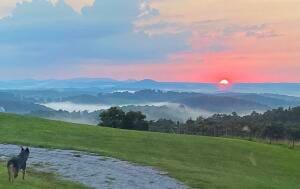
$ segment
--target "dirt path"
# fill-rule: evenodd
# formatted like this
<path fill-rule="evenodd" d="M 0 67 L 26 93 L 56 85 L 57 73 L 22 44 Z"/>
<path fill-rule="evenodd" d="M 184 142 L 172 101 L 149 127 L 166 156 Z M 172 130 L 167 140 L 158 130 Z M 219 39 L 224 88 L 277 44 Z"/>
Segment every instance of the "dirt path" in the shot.
<path fill-rule="evenodd" d="M 117 159 L 99 156 L 83 152 L 66 150 L 51 150 L 39 148 L 30 148 L 31 152 L 28 162 L 29 166 L 34 168 L 39 171 L 56 173 L 64 178 L 68 180 L 79 182 L 92 188 L 101 189 L 147 189 L 186 189 L 187 187 L 174 179 L 169 177 L 164 173 L 149 167 L 136 165 L 125 161 L 121 161 Z M 0 144 L 0 160 L 6 160 L 10 157 L 19 153 L 21 147 L 13 145 Z"/>

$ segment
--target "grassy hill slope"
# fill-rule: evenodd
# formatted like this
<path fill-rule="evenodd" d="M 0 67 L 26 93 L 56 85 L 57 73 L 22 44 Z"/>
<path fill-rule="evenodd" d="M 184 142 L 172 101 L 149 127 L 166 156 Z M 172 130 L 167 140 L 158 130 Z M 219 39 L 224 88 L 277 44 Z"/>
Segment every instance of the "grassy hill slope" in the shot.
<path fill-rule="evenodd" d="M 59 189 L 87 189 L 86 187 L 68 182 L 66 181 L 58 180 L 54 175 L 46 173 L 40 173 L 34 172 L 30 170 L 27 173 L 26 179 L 24 182 L 22 179 L 21 173 L 17 179 L 15 179 L 13 184 L 10 184 L 8 181 L 7 171 L 5 165 L 5 163 L 1 162 L 0 163 L 0 188 L 7 189 L 54 189 L 52 188 Z"/>
<path fill-rule="evenodd" d="M 169 172 L 171 176 L 176 178 L 195 188 L 208 189 L 214 188 L 231 189 L 250 189 L 257 188 L 292 189 L 299 188 L 300 184 L 300 150 L 291 150 L 282 147 L 247 141 L 231 139 L 178 135 L 144 132 L 130 131 L 89 126 L 68 123 L 14 115 L 4 114 L 0 114 L 0 143 L 9 143 L 30 145 L 44 147 L 83 150 L 114 157 L 156 167 Z"/>

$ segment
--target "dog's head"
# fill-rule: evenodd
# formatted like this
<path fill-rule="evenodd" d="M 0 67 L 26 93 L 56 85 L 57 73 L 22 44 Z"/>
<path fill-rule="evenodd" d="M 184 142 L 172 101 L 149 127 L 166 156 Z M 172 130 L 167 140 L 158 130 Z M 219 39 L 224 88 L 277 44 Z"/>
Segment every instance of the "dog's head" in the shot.
<path fill-rule="evenodd" d="M 30 153 L 29 148 L 24 149 L 22 146 L 21 149 L 20 156 L 26 160 L 28 159 Z"/>

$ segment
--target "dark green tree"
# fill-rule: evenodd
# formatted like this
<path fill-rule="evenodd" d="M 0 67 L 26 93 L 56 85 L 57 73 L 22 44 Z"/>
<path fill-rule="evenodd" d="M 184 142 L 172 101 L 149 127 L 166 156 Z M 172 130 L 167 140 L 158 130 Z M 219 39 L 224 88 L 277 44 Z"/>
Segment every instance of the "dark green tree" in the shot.
<path fill-rule="evenodd" d="M 128 111 L 124 117 L 123 122 L 123 129 L 138 130 L 147 130 L 149 129 L 148 122 L 144 119 L 146 119 L 146 116 L 140 112 Z"/>
<path fill-rule="evenodd" d="M 273 124 L 266 126 L 263 132 L 263 136 L 267 138 L 268 140 L 269 138 L 269 142 L 271 145 L 271 141 L 275 139 L 276 140 L 282 139 L 283 138 L 285 133 L 285 128 L 281 125 L 283 124 L 277 123 L 273 123 Z"/>
<path fill-rule="evenodd" d="M 300 139 L 300 128 L 293 127 L 290 127 L 287 129 L 287 133 L 289 141 L 289 148 L 294 148 L 295 144 L 295 141 Z"/>
<path fill-rule="evenodd" d="M 119 108 L 117 107 L 111 107 L 111 108 L 107 110 L 100 113 L 100 117 L 101 123 L 98 125 L 107 126 L 105 127 L 119 128 L 123 128 L 123 121 L 125 116 L 125 112 Z"/>

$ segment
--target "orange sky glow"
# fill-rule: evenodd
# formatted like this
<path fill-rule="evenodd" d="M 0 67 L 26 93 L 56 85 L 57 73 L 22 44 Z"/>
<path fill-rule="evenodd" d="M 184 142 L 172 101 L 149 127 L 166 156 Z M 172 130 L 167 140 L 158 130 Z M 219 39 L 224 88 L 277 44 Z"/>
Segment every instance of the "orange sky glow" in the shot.
<path fill-rule="evenodd" d="M 146 33 L 150 36 L 177 33 L 187 31 L 191 32 L 186 42 L 190 45 L 191 49 L 187 51 L 168 54 L 164 60 L 150 64 L 137 64 L 124 65 L 116 64 L 92 66 L 88 64 L 83 66 L 83 72 L 94 77 L 100 75 L 104 75 L 110 77 L 116 76 L 120 79 L 125 79 L 129 77 L 140 79 L 149 78 L 165 81 L 217 82 L 224 78 L 228 78 L 233 82 L 300 82 L 300 1 L 290 0 L 247 0 L 243 1 L 237 0 L 216 0 L 208 1 L 188 0 L 184 1 L 178 0 L 164 0 L 160 1 L 150 1 L 150 6 L 159 10 L 160 14 L 146 19 L 138 20 L 136 25 L 142 31 Z M 149 29 L 149 25 L 155 25 L 155 23 L 166 23 L 165 27 L 155 27 Z M 214 46 L 220 45 L 220 50 L 214 50 Z M 93 69 L 98 66 L 100 69 Z"/>

